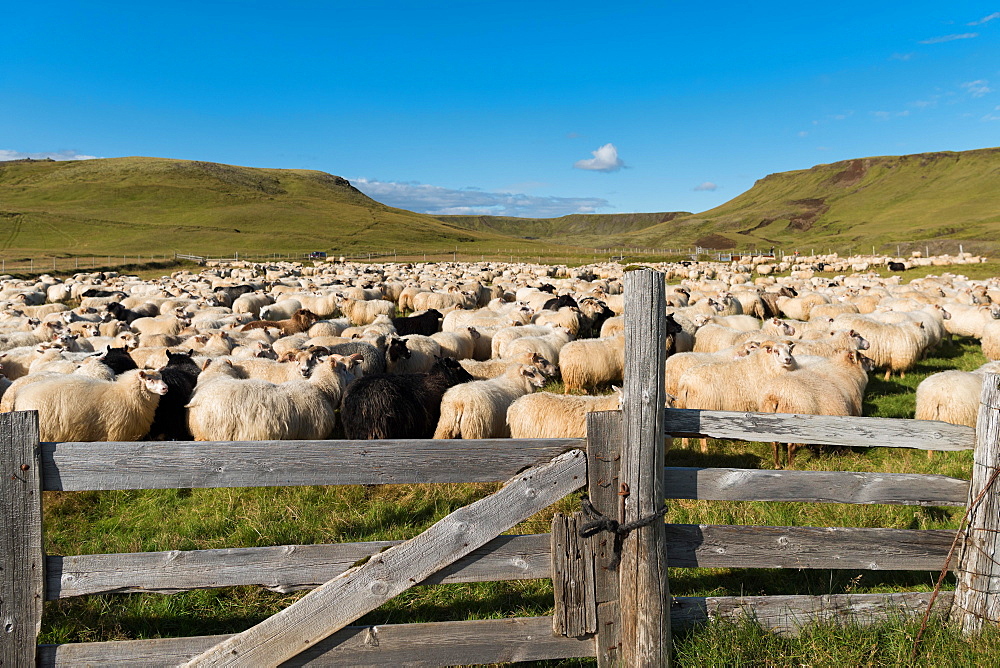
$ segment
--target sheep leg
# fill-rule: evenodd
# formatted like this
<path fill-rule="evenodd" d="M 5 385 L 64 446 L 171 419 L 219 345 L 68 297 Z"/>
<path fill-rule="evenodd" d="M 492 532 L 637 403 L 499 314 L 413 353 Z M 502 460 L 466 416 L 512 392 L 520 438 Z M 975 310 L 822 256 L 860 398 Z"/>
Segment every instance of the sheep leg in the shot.
<path fill-rule="evenodd" d="M 708 452 L 708 439 L 706 438 L 702 438 L 700 439 L 701 445 L 701 452 L 707 454 Z"/>
<path fill-rule="evenodd" d="M 774 463 L 774 468 L 777 469 L 783 468 L 781 466 L 779 450 L 780 444 L 777 442 L 772 442 L 773 455 Z"/>
<path fill-rule="evenodd" d="M 787 458 L 786 456 L 787 468 L 793 468 L 795 454 L 800 444 L 794 443 L 789 443 L 787 447 Z"/>
<path fill-rule="evenodd" d="M 690 449 L 690 439 L 688 438 L 682 438 L 681 441 L 681 446 L 686 449 Z"/>
<path fill-rule="evenodd" d="M 933 450 L 929 450 L 928 449 L 927 454 L 928 459 L 933 459 L 934 455 L 934 451 Z"/>
<path fill-rule="evenodd" d="M 905 370 L 900 372 L 900 379 L 904 379 L 905 377 Z"/>
<path fill-rule="evenodd" d="M 887 368 L 884 375 L 884 381 L 889 381 L 891 374 L 891 369 Z"/>

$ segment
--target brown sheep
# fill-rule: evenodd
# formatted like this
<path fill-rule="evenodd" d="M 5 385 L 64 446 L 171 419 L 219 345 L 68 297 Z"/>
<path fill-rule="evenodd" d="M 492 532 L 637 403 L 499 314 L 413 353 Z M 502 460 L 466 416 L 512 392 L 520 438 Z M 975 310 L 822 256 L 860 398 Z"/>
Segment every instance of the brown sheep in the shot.
<path fill-rule="evenodd" d="M 305 332 L 314 324 L 319 320 L 319 316 L 313 312 L 306 309 L 299 309 L 294 313 L 290 319 L 278 321 L 261 320 L 250 322 L 242 327 L 240 331 L 246 331 L 271 327 L 277 328 L 281 330 L 282 336 L 287 336 L 298 333 Z"/>

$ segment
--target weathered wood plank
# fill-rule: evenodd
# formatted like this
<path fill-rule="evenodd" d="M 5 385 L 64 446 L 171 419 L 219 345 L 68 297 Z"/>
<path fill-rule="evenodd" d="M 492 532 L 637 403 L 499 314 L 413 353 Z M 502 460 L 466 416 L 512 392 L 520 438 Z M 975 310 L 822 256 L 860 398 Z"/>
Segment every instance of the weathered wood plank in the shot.
<path fill-rule="evenodd" d="M 732 501 L 784 501 L 865 504 L 887 504 L 933 506 L 964 506 L 967 501 L 969 481 L 937 475 L 835 471 L 783 471 L 760 469 L 666 467 L 665 472 L 667 497 L 677 499 L 723 500 Z"/>
<path fill-rule="evenodd" d="M 506 619 L 346 627 L 282 665 L 287 666 L 337 667 L 386 666 L 431 666 L 534 661 L 594 656 L 592 640 L 552 636 L 552 617 Z M 44 645 L 39 648 L 39 667 L 44 668 L 74 668 L 85 665 L 163 667 L 176 666 L 231 636 L 201 636 L 182 638 L 55 645 Z"/>
<path fill-rule="evenodd" d="M 713 597 L 675 597 L 672 612 L 672 623 L 683 626 L 724 619 L 731 620 L 753 620 L 765 629 L 784 635 L 795 635 L 805 627 L 816 622 L 868 625 L 896 619 L 900 617 L 917 617 L 925 612 L 930 601 L 931 592 L 904 592 L 906 593 L 821 595 Z M 934 611 L 946 613 L 952 597 L 951 591 L 940 594 L 934 605 Z"/>
<path fill-rule="evenodd" d="M 710 411 L 691 409 L 666 409 L 664 429 L 666 433 L 678 437 L 706 437 L 738 440 L 789 443 L 803 443 L 855 447 L 893 447 L 948 451 L 971 450 L 975 445 L 975 430 L 969 427 L 934 421 L 880 418 Z"/>
<path fill-rule="evenodd" d="M 582 451 L 574 450 L 518 475 L 497 492 L 450 514 L 416 537 L 386 551 L 324 584 L 279 613 L 194 657 L 186 666 L 237 665 L 245 666 L 276 665 L 294 656 L 454 561 L 483 545 L 505 531 L 586 483 L 586 456 Z"/>
<path fill-rule="evenodd" d="M 664 434 L 664 407 L 666 400 L 664 369 L 666 354 L 665 286 L 663 273 L 644 269 L 625 274 L 625 368 L 622 402 L 624 440 L 622 445 L 620 480 L 626 488 L 624 520 L 631 523 L 657 513 L 664 504 L 663 468 L 665 451 Z M 619 576 L 619 607 L 621 618 L 622 664 L 630 666 L 667 666 L 671 665 L 670 597 L 667 576 L 667 553 L 663 522 L 657 521 L 634 530 L 624 538 Z"/>
<path fill-rule="evenodd" d="M 624 515 L 621 502 L 619 477 L 620 451 L 622 440 L 622 415 L 620 411 L 589 413 L 587 418 L 588 458 L 588 496 L 595 509 L 604 515 L 622 522 Z M 598 629 L 595 640 L 598 668 L 606 668 L 614 665 L 620 656 L 620 618 L 618 606 L 619 581 L 617 571 L 608 568 L 613 558 L 613 537 L 603 532 L 588 538 L 594 560 L 595 590 Z"/>
<path fill-rule="evenodd" d="M 575 448 L 585 448 L 585 439 L 487 439 L 456 442 L 441 440 L 187 442 L 158 441 L 154 442 L 44 443 L 42 449 L 44 489 L 68 491 L 179 488 L 246 487 L 308 485 L 445 483 L 504 481 L 521 471 Z"/>
<path fill-rule="evenodd" d="M 362 560 L 404 541 L 371 541 L 373 542 L 137 553 L 102 554 L 69 556 L 48 556 L 46 560 L 47 600 L 99 593 L 133 593 L 150 592 L 169 594 L 196 589 L 249 585 L 257 585 L 282 593 L 304 589 L 313 589 Z M 515 536 L 503 535 L 427 578 L 423 584 L 516 580 L 551 577 L 549 534 Z"/>
<path fill-rule="evenodd" d="M 1000 620 L 1000 562 L 996 557 L 1000 552 L 1000 374 L 988 373 L 984 375 L 976 430 L 977 440 L 969 496 L 968 521 L 962 532 L 964 543 L 956 561 L 958 574 L 952 614 L 966 634 L 977 633 L 985 626 L 995 626 Z"/>
<path fill-rule="evenodd" d="M 283 665 L 324 667 L 408 665 L 423 666 L 482 664 L 595 656 L 593 641 L 551 635 L 551 617 L 346 627 Z M 685 626 L 717 619 L 751 618 L 772 631 L 793 634 L 813 621 L 848 621 L 859 624 L 875 623 L 902 615 L 919 615 L 926 609 L 929 592 L 819 596 L 691 597 L 674 597 L 671 613 L 672 625 Z M 197 637 L 39 646 L 40 668 L 69 668 L 83 665 L 164 667 L 178 665 L 230 636 L 203 636 Z M 934 609 L 946 610 L 951 600 L 951 592 L 942 592 Z"/>
<path fill-rule="evenodd" d="M 552 578 L 554 597 L 553 634 L 577 637 L 595 633 L 597 628 L 596 611 L 597 606 L 594 588 L 594 561 L 589 541 L 579 536 L 578 531 L 585 521 L 580 511 L 568 516 L 558 512 L 553 516 L 551 537 L 552 553 Z"/>
<path fill-rule="evenodd" d="M 938 530 L 910 530 L 875 528 L 833 528 L 666 524 L 670 567 L 787 568 L 808 569 L 924 570 L 940 572 L 954 536 L 954 531 Z"/>
<path fill-rule="evenodd" d="M 42 549 L 41 488 L 41 472 L 39 461 L 37 412 L 0 413 L 0 666 L 32 666 L 35 662 L 37 637 L 41 627 L 44 587 L 44 557 Z"/>

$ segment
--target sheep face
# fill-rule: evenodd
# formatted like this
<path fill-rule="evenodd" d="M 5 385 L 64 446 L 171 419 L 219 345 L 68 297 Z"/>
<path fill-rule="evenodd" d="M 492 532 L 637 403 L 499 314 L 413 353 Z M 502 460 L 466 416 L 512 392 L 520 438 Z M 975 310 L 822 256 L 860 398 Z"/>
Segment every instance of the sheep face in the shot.
<path fill-rule="evenodd" d="M 546 377 L 536 366 L 526 366 L 521 370 L 521 374 L 528 379 L 530 385 L 536 388 L 540 388 L 544 386 L 547 381 Z"/>
<path fill-rule="evenodd" d="M 761 346 L 762 354 L 773 355 L 772 362 L 781 368 L 788 369 L 794 368 L 795 362 L 791 352 L 795 344 L 788 343 L 766 343 Z"/>
<path fill-rule="evenodd" d="M 153 371 L 140 370 L 138 375 L 147 391 L 153 394 L 161 395 L 165 395 L 168 390 L 167 384 L 163 381 L 159 372 Z"/>

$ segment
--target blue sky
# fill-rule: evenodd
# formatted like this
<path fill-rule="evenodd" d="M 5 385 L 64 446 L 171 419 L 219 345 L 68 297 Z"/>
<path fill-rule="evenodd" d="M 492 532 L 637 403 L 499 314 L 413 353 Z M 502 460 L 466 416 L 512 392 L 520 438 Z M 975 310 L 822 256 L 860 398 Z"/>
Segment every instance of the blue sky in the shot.
<path fill-rule="evenodd" d="M 767 174 L 859 157 L 1000 146 L 1000 2 L 711 3 L 643 2 L 280 2 L 212 0 L 167 3 L 54 1 L 5 5 L 0 77 L 0 159 L 46 156 L 61 158 L 139 155 L 202 160 L 250 166 L 317 169 L 342 176 L 379 201 L 421 212 L 545 216 L 582 212 L 704 211 L 737 196 Z"/>

